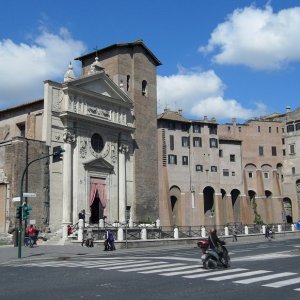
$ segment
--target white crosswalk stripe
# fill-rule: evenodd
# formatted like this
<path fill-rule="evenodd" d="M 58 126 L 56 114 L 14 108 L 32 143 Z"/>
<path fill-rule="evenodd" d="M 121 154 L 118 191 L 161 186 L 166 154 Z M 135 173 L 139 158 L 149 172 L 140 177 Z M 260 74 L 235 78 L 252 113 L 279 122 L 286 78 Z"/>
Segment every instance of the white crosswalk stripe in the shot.
<path fill-rule="evenodd" d="M 220 271 L 214 271 L 203 274 L 204 273 L 200 274 L 197 274 L 185 276 L 182 277 L 186 278 L 198 278 L 210 276 L 215 275 L 231 273 L 242 271 L 244 271 L 248 269 L 241 268 L 237 268 L 235 269 L 228 269 Z"/>
<path fill-rule="evenodd" d="M 218 281 L 226 280 L 235 278 L 244 277 L 248 277 L 254 275 L 262 274 L 272 272 L 270 271 L 263 270 L 259 270 L 257 271 L 253 271 L 236 274 L 233 274 L 229 275 L 216 277 L 207 279 L 207 280 Z"/>
<path fill-rule="evenodd" d="M 298 283 L 300 283 L 300 277 L 291 279 L 288 280 L 280 281 L 264 285 L 263 286 L 269 287 L 276 288 L 292 285 Z"/>
<path fill-rule="evenodd" d="M 258 277 L 254 278 L 246 279 L 242 280 L 234 281 L 234 283 L 244 284 L 248 284 L 258 282 L 265 281 L 277 278 L 290 276 L 293 275 L 297 275 L 297 273 L 283 272 L 284 273 L 279 273 L 263 276 Z"/>
<path fill-rule="evenodd" d="M 156 265 L 160 265 L 165 262 L 156 262 L 140 263 L 134 262 L 136 263 L 132 263 L 125 265 L 121 266 L 109 267 L 111 266 L 106 267 L 102 267 L 99 269 L 108 270 L 114 270 L 123 269 L 127 268 L 127 270 L 130 269 L 136 269 L 136 267 L 140 267 L 142 270 L 144 267 Z"/>

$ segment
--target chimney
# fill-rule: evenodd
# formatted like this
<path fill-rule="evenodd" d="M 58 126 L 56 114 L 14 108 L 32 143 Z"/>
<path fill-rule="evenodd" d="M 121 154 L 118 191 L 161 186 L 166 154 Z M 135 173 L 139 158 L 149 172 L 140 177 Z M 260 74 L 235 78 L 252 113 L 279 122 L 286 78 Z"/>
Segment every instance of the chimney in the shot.
<path fill-rule="evenodd" d="M 286 113 L 289 113 L 291 109 L 291 107 L 290 106 L 286 106 Z"/>
<path fill-rule="evenodd" d="M 178 109 L 178 113 L 181 117 L 182 115 L 183 110 L 182 109 Z"/>
<path fill-rule="evenodd" d="M 237 122 L 236 118 L 232 118 L 232 122 L 233 126 L 236 126 L 236 120 Z"/>
<path fill-rule="evenodd" d="M 204 121 L 207 121 L 208 120 L 207 116 L 204 116 Z"/>

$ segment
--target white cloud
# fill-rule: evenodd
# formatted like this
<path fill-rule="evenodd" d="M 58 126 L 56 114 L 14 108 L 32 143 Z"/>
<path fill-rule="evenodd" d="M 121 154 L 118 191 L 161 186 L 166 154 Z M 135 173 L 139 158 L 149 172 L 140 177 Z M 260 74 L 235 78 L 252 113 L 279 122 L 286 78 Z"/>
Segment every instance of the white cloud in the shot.
<path fill-rule="evenodd" d="M 280 69 L 290 62 L 300 60 L 300 7 L 291 8 L 282 10 L 275 14 L 269 4 L 265 8 L 261 9 L 254 6 L 246 7 L 242 9 L 236 9 L 228 18 L 224 23 L 218 25 L 213 32 L 207 45 L 199 48 L 200 52 L 207 53 L 214 52 L 213 61 L 218 64 L 223 64 L 244 65 L 254 69 L 265 70 Z"/>
<path fill-rule="evenodd" d="M 4 108 L 21 103 L 38 99 L 43 97 L 43 81 L 47 79 L 62 81 L 64 74 L 68 67 L 69 62 L 76 57 L 81 55 L 86 49 L 84 44 L 80 41 L 74 40 L 66 28 L 61 28 L 59 34 L 53 34 L 43 30 L 37 38 L 30 44 L 21 43 L 16 45 L 12 40 L 8 39 L 0 41 L 0 97 L 0 107 Z"/>
<path fill-rule="evenodd" d="M 203 119 L 204 116 L 212 117 L 216 117 L 218 121 L 234 117 L 245 120 L 256 116 L 260 116 L 267 113 L 267 109 L 265 105 L 256 102 L 253 109 L 243 107 L 237 100 L 231 99 L 224 99 L 224 92 L 225 86 L 221 79 L 211 70 L 204 72 L 199 71 L 190 72 L 185 70 L 184 74 L 181 72 L 176 75 L 166 76 L 158 76 L 157 85 L 158 83 L 158 99 L 159 103 L 158 108 L 160 113 L 166 106 L 174 110 L 183 109 L 184 114 L 194 118 Z"/>

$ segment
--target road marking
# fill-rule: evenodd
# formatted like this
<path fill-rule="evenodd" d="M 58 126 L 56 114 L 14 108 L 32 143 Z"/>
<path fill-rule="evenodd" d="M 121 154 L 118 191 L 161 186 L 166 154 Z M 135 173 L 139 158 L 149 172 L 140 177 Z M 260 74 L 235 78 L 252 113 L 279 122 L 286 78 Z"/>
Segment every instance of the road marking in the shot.
<path fill-rule="evenodd" d="M 155 270 L 147 271 L 137 272 L 139 273 L 146 274 L 161 273 L 159 272 L 171 271 L 175 270 L 179 267 L 177 266 L 183 266 L 183 264 L 179 263 L 176 263 L 172 264 L 168 264 L 167 268 L 163 269 Z"/>
<path fill-rule="evenodd" d="M 109 270 L 114 270 L 128 268 L 133 267 L 144 266 L 148 266 L 157 264 L 157 262 L 151 262 L 147 261 L 143 262 L 144 261 L 139 261 L 137 264 L 137 262 L 125 264 L 126 265 L 121 265 L 120 267 L 120 265 L 109 267 L 111 266 L 107 267 L 101 267 L 98 269 Z"/>
<path fill-rule="evenodd" d="M 248 284 L 257 282 L 266 281 L 272 279 L 283 277 L 291 276 L 293 275 L 297 275 L 297 273 L 285 272 L 281 273 L 279 273 L 263 276 L 249 279 L 234 281 L 234 283 L 244 284 Z"/>
<path fill-rule="evenodd" d="M 156 262 L 149 266 L 138 267 L 136 268 L 132 268 L 124 270 L 119 270 L 122 272 L 130 272 L 137 271 L 148 270 L 155 269 L 163 267 L 167 264 L 169 263 L 165 262 Z"/>
<path fill-rule="evenodd" d="M 210 271 L 205 269 L 201 269 L 197 268 L 197 269 L 182 271 L 177 272 L 163 273 L 158 275 L 167 276 L 183 275 L 186 274 L 193 274 L 197 273 L 210 272 Z"/>
<path fill-rule="evenodd" d="M 209 280 L 216 281 L 220 281 L 230 279 L 242 277 L 246 277 L 254 275 L 262 274 L 272 272 L 270 271 L 263 270 L 260 270 L 256 271 L 252 271 L 243 273 L 227 275 L 226 276 L 222 276 L 206 279 Z"/>
<path fill-rule="evenodd" d="M 298 283 L 300 283 L 300 277 L 292 279 L 276 282 L 264 285 L 263 286 L 275 288 L 279 288 L 285 286 L 292 285 Z"/>
<path fill-rule="evenodd" d="M 221 274 L 224 274 L 237 272 L 249 270 L 247 269 L 241 268 L 237 268 L 235 269 L 229 269 L 228 271 L 228 269 L 220 271 L 214 271 L 204 274 L 199 274 L 183 276 L 185 278 L 198 278 L 210 276 Z"/>

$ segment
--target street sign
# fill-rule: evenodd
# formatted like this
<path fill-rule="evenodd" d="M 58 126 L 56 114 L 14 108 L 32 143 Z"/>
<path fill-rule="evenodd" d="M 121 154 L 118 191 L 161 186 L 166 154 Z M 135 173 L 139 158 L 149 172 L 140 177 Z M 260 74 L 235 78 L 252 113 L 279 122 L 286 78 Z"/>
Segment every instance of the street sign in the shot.
<path fill-rule="evenodd" d="M 20 197 L 13 197 L 12 200 L 12 202 L 20 202 Z"/>
<path fill-rule="evenodd" d="M 23 193 L 23 197 L 33 197 L 31 198 L 36 197 L 36 193 Z"/>

